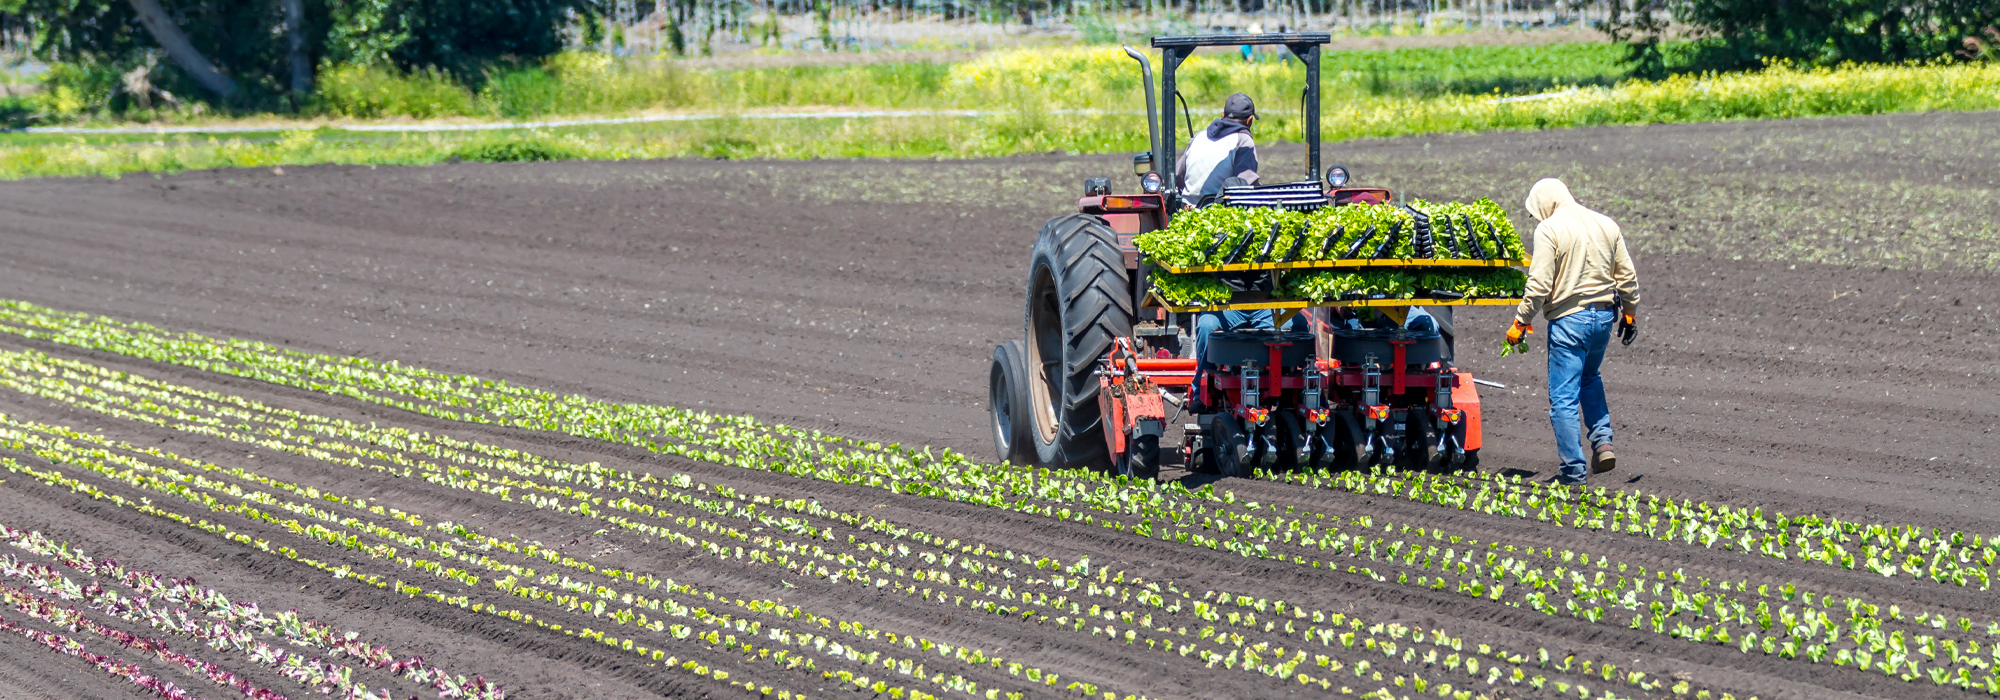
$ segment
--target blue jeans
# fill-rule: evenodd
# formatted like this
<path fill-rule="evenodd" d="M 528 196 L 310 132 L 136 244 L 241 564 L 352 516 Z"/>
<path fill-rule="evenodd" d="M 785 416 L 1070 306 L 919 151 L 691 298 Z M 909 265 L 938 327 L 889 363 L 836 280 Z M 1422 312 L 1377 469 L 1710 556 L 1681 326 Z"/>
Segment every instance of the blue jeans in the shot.
<path fill-rule="evenodd" d="M 1205 352 L 1208 339 L 1212 333 L 1227 329 L 1260 328 L 1270 328 L 1273 319 L 1271 310 L 1261 309 L 1246 311 L 1230 310 L 1215 312 L 1202 312 L 1197 316 L 1194 331 L 1194 351 L 1197 364 L 1194 387 L 1202 387 L 1204 378 L 1210 369 Z M 1306 331 L 1310 329 L 1304 313 L 1294 316 L 1286 325 L 1286 330 Z"/>
<path fill-rule="evenodd" d="M 1585 309 L 1549 323 L 1547 341 L 1549 414 L 1561 459 L 1559 480 L 1566 484 L 1583 485 L 1590 473 L 1589 459 L 1583 448 L 1579 422 L 1589 424 L 1588 438 L 1592 447 L 1610 444 L 1614 438 L 1599 369 L 1614 325 L 1615 311 Z"/>

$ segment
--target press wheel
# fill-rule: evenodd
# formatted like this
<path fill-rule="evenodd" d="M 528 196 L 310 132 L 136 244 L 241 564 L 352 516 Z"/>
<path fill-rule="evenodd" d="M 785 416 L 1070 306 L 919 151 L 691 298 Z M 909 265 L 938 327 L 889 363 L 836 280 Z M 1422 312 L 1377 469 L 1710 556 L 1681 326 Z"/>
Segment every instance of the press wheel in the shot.
<path fill-rule="evenodd" d="M 1251 461 L 1255 453 L 1254 436 L 1247 433 L 1236 416 L 1226 413 L 1215 417 L 1212 431 L 1214 459 L 1217 473 L 1222 476 L 1237 478 L 1249 478 L 1254 468 Z"/>

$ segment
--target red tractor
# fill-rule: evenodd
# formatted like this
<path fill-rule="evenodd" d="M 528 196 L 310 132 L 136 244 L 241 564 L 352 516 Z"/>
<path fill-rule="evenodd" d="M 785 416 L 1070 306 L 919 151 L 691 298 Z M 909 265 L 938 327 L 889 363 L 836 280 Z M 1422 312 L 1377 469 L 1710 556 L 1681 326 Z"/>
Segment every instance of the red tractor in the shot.
<path fill-rule="evenodd" d="M 1147 280 L 1154 266 L 1133 245 L 1135 235 L 1166 228 L 1172 216 L 1192 206 L 1274 206 L 1298 209 L 1391 201 L 1389 190 L 1349 186 L 1345 167 L 1320 168 L 1319 88 L 1320 47 L 1331 39 L 1327 33 L 1155 36 L 1151 46 L 1163 50 L 1160 92 L 1174 98 L 1176 68 L 1200 46 L 1283 45 L 1305 65 L 1304 128 L 1308 153 L 1307 180 L 1281 185 L 1227 187 L 1220 202 L 1183 202 L 1175 182 L 1175 121 L 1159 116 L 1150 62 L 1128 46 L 1144 77 L 1152 151 L 1134 158 L 1141 192 L 1112 195 L 1108 178 L 1087 179 L 1077 213 L 1054 217 L 1042 227 L 1034 244 L 1026 289 L 1025 338 L 995 348 L 990 373 L 990 411 L 999 457 L 1016 463 L 1105 469 L 1137 478 L 1156 478 L 1164 456 L 1195 471 L 1240 477 L 1295 468 L 1358 468 L 1373 465 L 1437 469 L 1475 469 L 1481 444 L 1479 398 L 1470 375 L 1456 367 L 1450 309 L 1457 304 L 1516 304 L 1508 299 L 1424 298 L 1309 302 L 1276 300 L 1268 293 L 1281 271 L 1321 267 L 1501 266 L 1526 264 L 1518 260 L 1336 260 L 1271 263 L 1268 249 L 1244 262 L 1167 271 L 1228 274 L 1238 291 L 1227 304 L 1176 307 L 1153 293 Z M 1226 329 L 1201 342 L 1210 368 L 1198 378 L 1192 339 L 1201 313 L 1269 309 L 1272 327 Z M 1401 323 L 1414 306 L 1424 308 L 1434 322 L 1406 327 Z M 1280 330 L 1301 313 L 1310 321 L 1307 331 Z M 1373 327 L 1348 321 L 1358 313 L 1373 317 Z"/>

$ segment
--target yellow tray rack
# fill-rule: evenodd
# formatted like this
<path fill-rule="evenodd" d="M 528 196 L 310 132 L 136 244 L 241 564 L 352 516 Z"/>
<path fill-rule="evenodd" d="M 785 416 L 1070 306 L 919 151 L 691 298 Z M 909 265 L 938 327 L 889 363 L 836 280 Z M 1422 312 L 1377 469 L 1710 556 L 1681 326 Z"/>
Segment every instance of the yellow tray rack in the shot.
<path fill-rule="evenodd" d="M 1521 298 L 1498 298 L 1456 299 L 1424 298 L 1310 302 L 1293 300 L 1266 300 L 1204 305 L 1175 305 L 1149 292 L 1146 305 L 1178 313 L 1232 310 L 1278 310 L 1295 312 L 1306 308 L 1339 307 L 1388 308 L 1421 306 L 1474 305 L 1519 305 Z M 1279 263 L 1245 263 L 1180 267 L 1158 266 L 1160 270 L 1174 274 L 1268 270 L 1300 270 L 1345 268 L 1434 267 L 1527 267 L 1532 260 L 1418 259 L 1396 258 L 1390 259 L 1302 261 Z"/>
<path fill-rule="evenodd" d="M 1301 310 L 1307 308 L 1334 307 L 1386 308 L 1422 306 L 1494 305 L 1501 306 L 1515 306 L 1522 302 L 1520 298 L 1445 299 L 1433 298 L 1362 300 L 1345 301 L 1339 300 L 1328 300 L 1320 302 L 1276 300 L 1248 302 L 1182 306 L 1170 304 L 1156 294 L 1148 294 L 1146 306 L 1159 308 L 1178 313 L 1193 313 L 1211 311 L 1240 310 Z"/>

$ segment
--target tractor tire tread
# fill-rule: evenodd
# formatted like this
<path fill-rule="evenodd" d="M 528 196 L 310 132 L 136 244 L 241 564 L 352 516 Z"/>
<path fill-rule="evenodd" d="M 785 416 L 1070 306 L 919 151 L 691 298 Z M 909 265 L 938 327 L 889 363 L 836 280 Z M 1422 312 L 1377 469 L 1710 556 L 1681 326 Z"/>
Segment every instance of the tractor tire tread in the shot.
<path fill-rule="evenodd" d="M 1063 399 L 1058 418 L 1060 428 L 1057 443 L 1061 466 L 1108 466 L 1109 461 L 1097 399 L 1098 387 L 1096 372 L 1099 362 L 1111 349 L 1116 338 L 1130 335 L 1133 315 L 1127 275 L 1115 232 L 1099 217 L 1071 213 L 1048 220 L 1037 236 L 1041 241 L 1055 244 L 1050 259 L 1060 276 L 1054 281 L 1062 309 L 1063 345 Z"/>

